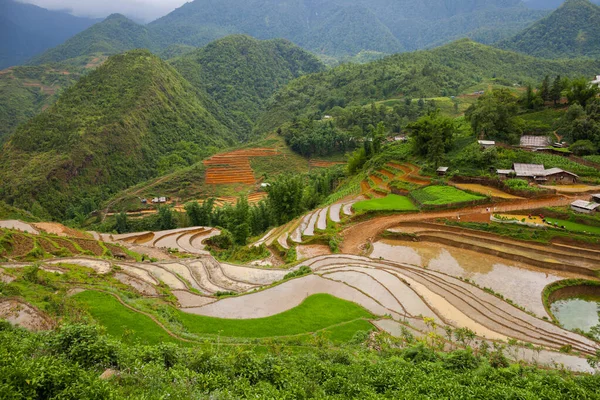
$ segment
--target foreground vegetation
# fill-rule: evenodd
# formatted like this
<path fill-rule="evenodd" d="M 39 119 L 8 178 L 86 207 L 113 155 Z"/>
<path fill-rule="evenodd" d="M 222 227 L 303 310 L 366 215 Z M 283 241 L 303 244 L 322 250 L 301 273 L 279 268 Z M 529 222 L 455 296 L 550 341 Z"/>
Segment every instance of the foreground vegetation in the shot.
<path fill-rule="evenodd" d="M 176 399 L 203 398 L 229 399 L 240 398 L 395 398 L 413 399 L 434 398 L 462 399 L 467 398 L 596 399 L 600 376 L 579 376 L 517 365 L 509 366 L 505 358 L 497 351 L 477 355 L 470 349 L 441 354 L 420 345 L 409 344 L 405 349 L 399 348 L 401 343 L 386 337 L 377 338 L 371 344 L 382 350 L 374 351 L 360 344 L 350 345 L 340 348 L 331 348 L 325 343 L 311 351 L 295 354 L 286 348 L 271 347 L 263 355 L 240 348 L 231 349 L 216 345 L 185 349 L 165 342 L 154 346 L 124 344 L 106 337 L 98 327 L 79 325 L 68 325 L 49 333 L 33 333 L 11 327 L 5 323 L 0 323 L 0 397 L 17 399 L 34 398 L 91 399 L 114 399 L 118 398 L 147 399 L 169 398 Z M 98 378 L 106 368 L 113 368 L 113 377 L 105 380 Z M 364 343 L 366 336 L 357 336 L 353 343 Z"/>

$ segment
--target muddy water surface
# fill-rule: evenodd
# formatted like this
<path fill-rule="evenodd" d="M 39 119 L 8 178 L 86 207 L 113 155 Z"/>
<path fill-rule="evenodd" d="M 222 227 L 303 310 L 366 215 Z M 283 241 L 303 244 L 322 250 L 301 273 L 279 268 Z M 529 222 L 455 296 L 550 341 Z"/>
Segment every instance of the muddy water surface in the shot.
<path fill-rule="evenodd" d="M 600 296 L 585 296 L 580 298 L 576 297 L 558 300 L 552 303 L 550 307 L 552 313 L 567 330 L 580 329 L 587 333 L 594 326 L 600 324 Z"/>
<path fill-rule="evenodd" d="M 372 258 L 381 258 L 403 263 L 424 267 L 458 277 L 467 278 L 476 282 L 479 286 L 489 288 L 540 316 L 548 316 L 543 304 L 541 294 L 545 286 L 553 282 L 569 277 L 573 277 L 573 274 L 554 271 L 548 271 L 520 263 L 463 249 L 432 243 L 399 241 L 395 240 L 382 240 L 373 244 Z"/>

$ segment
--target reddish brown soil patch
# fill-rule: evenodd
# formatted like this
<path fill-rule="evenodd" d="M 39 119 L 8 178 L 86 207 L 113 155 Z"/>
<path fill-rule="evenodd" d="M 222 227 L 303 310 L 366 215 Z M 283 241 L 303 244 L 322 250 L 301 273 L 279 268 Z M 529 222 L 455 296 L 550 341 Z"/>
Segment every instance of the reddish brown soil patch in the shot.
<path fill-rule="evenodd" d="M 44 223 L 39 223 L 33 224 L 34 227 L 42 231 L 60 236 L 69 237 L 73 237 L 86 239 L 89 237 L 85 233 L 65 226 L 59 223 L 42 222 Z"/>
<path fill-rule="evenodd" d="M 89 251 L 91 252 L 96 256 L 101 256 L 105 253 L 103 249 L 99 244 L 94 241 L 90 240 L 78 239 L 73 239 L 74 242 L 85 251 Z"/>
<path fill-rule="evenodd" d="M 239 183 L 252 185 L 256 183 L 253 171 L 250 164 L 250 158 L 261 157 L 267 157 L 279 154 L 276 149 L 266 148 L 257 148 L 253 149 L 240 150 L 227 153 L 218 154 L 203 162 L 207 169 L 205 180 L 206 184 L 230 184 Z"/>
<path fill-rule="evenodd" d="M 397 179 L 407 182 L 412 183 L 419 185 L 427 185 L 431 183 L 431 179 L 423 176 L 419 175 L 420 168 L 412 164 L 408 163 L 403 164 L 391 163 L 386 164 L 395 169 L 402 171 L 403 175 L 399 176 Z"/>
<path fill-rule="evenodd" d="M 387 183 L 386 183 L 379 177 L 375 175 L 371 175 L 369 178 L 373 181 L 378 188 L 385 190 L 389 190 Z"/>
<path fill-rule="evenodd" d="M 44 238 L 40 237 L 36 238 L 36 239 L 42 249 L 47 253 L 52 254 L 56 253 L 59 249 L 53 245 L 50 241 Z"/>
<path fill-rule="evenodd" d="M 34 246 L 34 240 L 31 238 L 21 234 L 12 234 L 12 250 L 9 255 L 9 257 L 14 258 L 21 257 L 26 255 L 33 250 Z"/>
<path fill-rule="evenodd" d="M 378 171 L 378 172 L 383 175 L 390 179 L 391 179 L 395 178 L 395 175 L 389 171 L 384 169 L 382 169 Z"/>
<path fill-rule="evenodd" d="M 59 238 L 52 238 L 52 241 L 58 245 L 59 246 L 68 250 L 72 255 L 76 255 L 81 254 L 81 251 L 77 249 L 73 243 L 71 241 Z"/>

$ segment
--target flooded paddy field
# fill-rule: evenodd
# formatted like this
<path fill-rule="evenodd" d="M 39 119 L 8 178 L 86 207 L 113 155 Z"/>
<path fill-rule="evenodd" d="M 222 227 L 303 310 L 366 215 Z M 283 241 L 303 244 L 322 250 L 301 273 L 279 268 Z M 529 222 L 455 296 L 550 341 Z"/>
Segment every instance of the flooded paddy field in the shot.
<path fill-rule="evenodd" d="M 539 316 L 549 317 L 542 300 L 542 291 L 549 284 L 567 278 L 581 277 L 576 274 L 539 268 L 522 263 L 476 252 L 435 243 L 413 242 L 386 239 L 373 243 L 373 250 L 370 256 L 375 259 L 380 258 L 396 262 L 414 265 L 472 281 L 483 288 L 489 288 Z"/>

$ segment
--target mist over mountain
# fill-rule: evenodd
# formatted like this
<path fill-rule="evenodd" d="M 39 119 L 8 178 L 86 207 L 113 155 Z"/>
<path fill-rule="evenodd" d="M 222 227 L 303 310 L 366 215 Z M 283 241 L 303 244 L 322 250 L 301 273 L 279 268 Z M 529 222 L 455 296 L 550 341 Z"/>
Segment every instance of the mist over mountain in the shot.
<path fill-rule="evenodd" d="M 35 55 L 60 44 L 70 37 L 82 31 L 95 24 L 99 20 L 87 18 L 76 17 L 66 12 L 60 11 L 50 11 L 34 5 L 26 4 L 12 0 L 0 0 L 0 58 L 0 69 L 10 66 L 20 64 Z"/>

